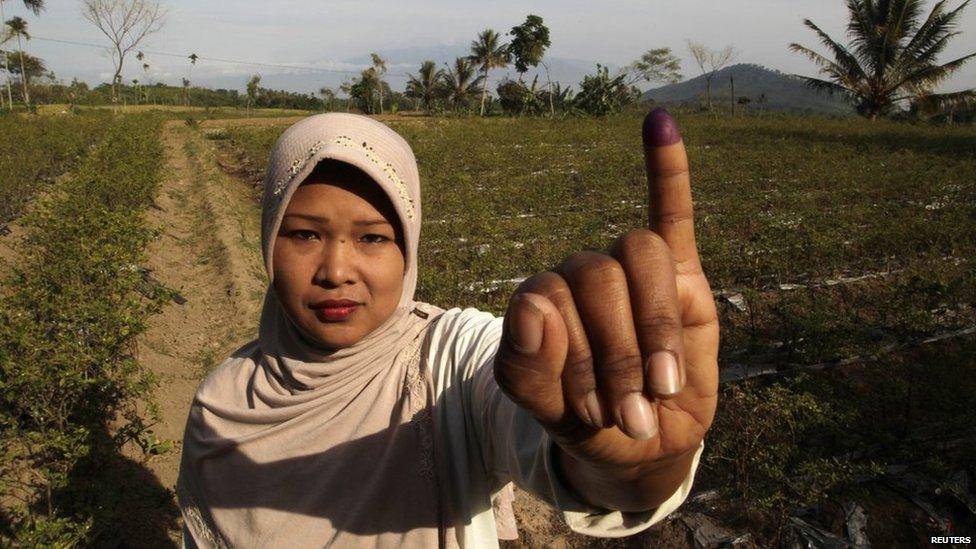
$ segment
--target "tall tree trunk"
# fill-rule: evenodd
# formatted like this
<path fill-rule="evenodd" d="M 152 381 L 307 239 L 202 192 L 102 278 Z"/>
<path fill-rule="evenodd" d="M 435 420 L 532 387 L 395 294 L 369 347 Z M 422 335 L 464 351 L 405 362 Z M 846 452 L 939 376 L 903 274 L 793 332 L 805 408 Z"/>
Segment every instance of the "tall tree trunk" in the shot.
<path fill-rule="evenodd" d="M 118 101 L 118 91 L 117 86 L 121 81 L 121 73 L 123 58 L 123 53 L 117 43 L 116 45 L 116 49 L 119 56 L 112 82 L 112 102 L 115 103 Z"/>
<path fill-rule="evenodd" d="M 550 73 L 547 64 L 543 62 L 542 64 L 546 72 L 548 86 L 549 96 L 550 116 L 554 118 L 554 105 L 552 83 L 550 77 Z"/>
<path fill-rule="evenodd" d="M 9 70 L 9 63 L 8 54 L 6 51 L 4 54 L 5 70 L 7 74 L 7 101 L 10 109 L 13 109 L 12 93 L 11 88 L 11 74 Z M 0 0 L 0 24 L 4 24 L 5 18 L 3 14 L 3 0 Z"/>
<path fill-rule="evenodd" d="M 730 76 L 730 82 L 731 98 L 730 102 L 731 106 L 731 116 L 734 117 L 735 115 L 735 96 L 734 77 Z"/>
<path fill-rule="evenodd" d="M 18 47 L 20 51 L 20 61 L 22 72 L 22 83 L 23 87 L 24 99 L 25 106 L 29 105 L 30 101 L 28 83 L 28 77 L 25 68 L 24 61 L 25 53 L 23 49 L 20 35 L 18 33 Z"/>
<path fill-rule="evenodd" d="M 481 100 L 480 115 L 482 118 L 485 114 L 485 105 L 487 93 L 488 77 L 488 72 L 487 68 L 483 71 L 484 75 L 483 92 Z"/>
<path fill-rule="evenodd" d="M 711 96 L 710 92 L 711 88 L 711 75 L 706 78 L 706 107 L 708 111 L 712 110 Z"/>
<path fill-rule="evenodd" d="M 9 67 L 9 63 L 8 54 L 4 51 L 5 70 L 7 74 L 7 102 L 8 106 L 12 109 L 13 107 L 11 87 L 11 81 Z M 1 1 L 0 5 L 2 5 Z"/>

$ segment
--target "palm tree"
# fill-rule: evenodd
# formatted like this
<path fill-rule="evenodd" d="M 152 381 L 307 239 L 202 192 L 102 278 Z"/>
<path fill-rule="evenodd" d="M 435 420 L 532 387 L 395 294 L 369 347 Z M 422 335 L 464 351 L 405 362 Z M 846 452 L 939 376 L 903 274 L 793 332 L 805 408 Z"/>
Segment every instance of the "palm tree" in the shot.
<path fill-rule="evenodd" d="M 23 0 L 23 5 L 28 9 L 34 13 L 34 15 L 39 15 L 41 11 L 45 9 L 44 0 Z M 6 52 L 4 58 L 4 67 L 7 74 L 7 88 L 8 102 L 11 108 L 13 107 L 10 79 L 9 63 Z M 0 0 L 0 21 L 4 21 L 5 17 L 3 7 L 3 2 L 6 0 Z"/>
<path fill-rule="evenodd" d="M 185 106 L 189 106 L 189 92 L 190 80 L 186 78 L 182 78 L 182 82 Z"/>
<path fill-rule="evenodd" d="M 809 19 L 804 20 L 805 25 L 815 32 L 823 45 L 829 50 L 833 60 L 799 44 L 790 43 L 790 49 L 811 59 L 829 79 L 803 77 L 811 87 L 833 93 L 843 93 L 851 100 L 858 113 L 873 120 L 894 110 L 899 101 L 909 100 L 942 106 L 971 102 L 976 96 L 974 90 L 942 94 L 933 94 L 934 88 L 976 55 L 970 54 L 940 65 L 934 60 L 946 47 L 950 38 L 960 33 L 955 30 L 961 10 L 967 6 L 968 0 L 953 11 L 945 11 L 946 0 L 938 1 L 926 19 L 922 21 L 923 4 L 922 0 L 847 0 L 850 20 L 848 26 L 849 45 L 845 47 L 834 40 Z"/>
<path fill-rule="evenodd" d="M 467 59 L 476 64 L 482 74 L 482 91 L 480 115 L 485 116 L 485 104 L 487 96 L 488 74 L 491 69 L 505 67 L 509 61 L 507 44 L 499 44 L 500 35 L 492 29 L 486 29 L 478 34 L 478 39 L 471 43 L 472 54 Z"/>
<path fill-rule="evenodd" d="M 11 72 L 9 68 L 9 52 L 5 50 L 0 51 L 4 58 L 4 69 L 7 76 L 6 80 L 7 94 L 7 99 L 9 104 L 9 108 L 13 108 L 11 88 Z M 4 33 L 0 33 L 0 46 L 11 38 Z M 2 97 L 2 92 L 0 92 L 0 97 Z"/>
<path fill-rule="evenodd" d="M 30 103 L 28 80 L 28 76 L 24 67 L 24 57 L 23 53 L 22 38 L 30 41 L 30 36 L 27 30 L 27 22 L 19 16 L 15 16 L 10 20 L 6 22 L 10 36 L 17 36 L 18 48 L 22 53 L 20 57 L 21 65 L 21 76 L 25 106 Z"/>
<path fill-rule="evenodd" d="M 457 113 L 469 102 L 477 87 L 482 81 L 483 75 L 475 76 L 476 69 L 474 65 L 470 63 L 469 59 L 465 57 L 460 57 L 455 60 L 454 68 L 448 67 L 445 79 L 446 88 L 449 101 L 453 104 Z"/>
<path fill-rule="evenodd" d="M 434 101 L 444 88 L 444 79 L 446 75 L 443 69 L 437 69 L 434 61 L 426 60 L 421 66 L 416 77 L 410 74 L 407 75 L 409 79 L 406 86 L 406 96 L 417 99 L 424 110 L 429 113 L 432 109 Z"/>

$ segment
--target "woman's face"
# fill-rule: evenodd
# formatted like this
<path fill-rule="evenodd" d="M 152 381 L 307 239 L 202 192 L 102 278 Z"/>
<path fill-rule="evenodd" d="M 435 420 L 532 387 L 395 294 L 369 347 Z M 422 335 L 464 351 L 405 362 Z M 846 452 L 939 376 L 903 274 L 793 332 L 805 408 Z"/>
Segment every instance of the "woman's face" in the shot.
<path fill-rule="evenodd" d="M 292 196 L 274 243 L 273 262 L 275 293 L 293 322 L 297 324 L 304 334 L 326 348 L 337 349 L 352 346 L 389 318 L 396 309 L 401 296 L 405 267 L 404 240 L 398 217 L 391 203 L 380 187 L 364 173 L 346 164 L 326 161 L 309 176 Z M 326 307 L 326 300 L 352 300 L 358 304 L 349 315 L 342 317 Z"/>

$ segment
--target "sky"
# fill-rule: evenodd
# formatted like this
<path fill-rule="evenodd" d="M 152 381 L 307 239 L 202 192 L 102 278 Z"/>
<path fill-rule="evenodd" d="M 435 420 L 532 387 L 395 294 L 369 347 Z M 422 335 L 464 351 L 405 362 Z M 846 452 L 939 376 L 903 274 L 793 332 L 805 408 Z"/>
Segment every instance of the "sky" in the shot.
<path fill-rule="evenodd" d="M 686 40 L 694 40 L 716 49 L 732 44 L 738 52 L 735 62 L 756 63 L 788 73 L 816 75 L 814 64 L 786 48 L 793 41 L 822 51 L 814 34 L 801 23 L 808 17 L 837 40 L 845 42 L 846 8 L 844 0 L 691 0 L 499 2 L 428 0 L 422 2 L 281 0 L 275 2 L 240 0 L 160 0 L 167 12 L 164 27 L 138 47 L 147 51 L 148 74 L 133 57 L 125 62 L 124 79 L 177 84 L 187 76 L 197 85 L 243 89 L 249 74 L 261 73 L 264 85 L 274 84 L 297 91 L 314 91 L 318 82 L 333 85 L 352 74 L 327 70 L 352 71 L 365 66 L 363 56 L 372 51 L 405 59 L 437 52 L 463 50 L 486 27 L 504 34 L 531 13 L 541 16 L 549 28 L 552 44 L 546 56 L 593 68 L 596 61 L 614 67 L 625 66 L 650 48 L 670 47 L 681 60 L 685 78 L 699 75 L 687 50 Z M 45 39 L 108 45 L 106 37 L 80 15 L 81 0 L 47 0 L 47 9 L 36 17 L 18 0 L 3 1 L 6 19 L 18 14 L 26 19 L 34 39 L 27 44 L 27 52 L 40 57 L 65 82 L 75 77 L 93 84 L 111 79 L 112 67 L 107 52 L 96 47 L 53 42 Z M 964 10 L 956 37 L 939 61 L 944 62 L 976 51 L 976 6 Z M 942 92 L 976 87 L 976 59 L 941 87 Z M 416 71 L 416 64 L 392 64 L 388 80 L 394 89 L 403 89 L 402 73 Z M 284 66 L 237 65 L 226 61 L 246 61 Z M 202 59 L 193 66 L 184 57 L 196 52 Z M 962 0 L 949 0 L 951 9 Z M 317 71 L 287 67 L 316 67 Z"/>

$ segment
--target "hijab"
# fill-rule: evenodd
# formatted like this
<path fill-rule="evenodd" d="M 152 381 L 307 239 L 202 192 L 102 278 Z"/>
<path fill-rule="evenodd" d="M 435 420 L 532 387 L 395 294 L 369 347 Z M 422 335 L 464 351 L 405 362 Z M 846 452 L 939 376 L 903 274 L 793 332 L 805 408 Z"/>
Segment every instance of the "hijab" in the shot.
<path fill-rule="evenodd" d="M 407 142 L 386 125 L 364 116 L 330 112 L 305 118 L 287 129 L 274 145 L 265 177 L 262 204 L 262 253 L 270 282 L 261 313 L 258 339 L 242 347 L 210 374 L 197 391 L 187 421 L 177 493 L 188 531 L 201 546 L 272 546 L 293 547 L 355 544 L 359 546 L 437 546 L 444 542 L 443 519 L 439 504 L 430 412 L 432 387 L 420 364 L 423 335 L 444 309 L 413 300 L 417 279 L 417 254 L 421 225 L 420 183 L 416 160 Z M 273 245 L 288 203 L 298 186 L 323 158 L 344 161 L 366 172 L 391 200 L 404 232 L 405 270 L 399 305 L 390 317 L 354 345 L 336 350 L 322 348 L 305 338 L 286 313 L 273 291 Z"/>

